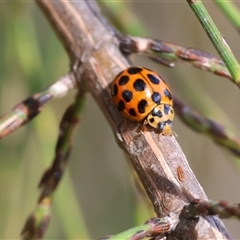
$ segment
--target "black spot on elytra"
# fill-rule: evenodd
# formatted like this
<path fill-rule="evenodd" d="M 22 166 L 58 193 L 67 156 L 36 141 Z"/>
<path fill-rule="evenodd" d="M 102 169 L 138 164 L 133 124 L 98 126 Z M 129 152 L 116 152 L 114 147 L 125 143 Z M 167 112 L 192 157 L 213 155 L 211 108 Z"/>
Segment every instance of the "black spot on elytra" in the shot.
<path fill-rule="evenodd" d="M 164 91 L 164 95 L 170 100 L 172 100 L 172 96 L 168 89 L 165 89 Z"/>
<path fill-rule="evenodd" d="M 142 71 L 144 69 L 137 67 L 131 67 L 126 71 L 131 75 L 133 75 L 138 73 Z"/>
<path fill-rule="evenodd" d="M 170 110 L 170 106 L 168 105 L 164 105 L 164 112 L 167 116 L 168 115 Z"/>
<path fill-rule="evenodd" d="M 124 85 L 129 81 L 129 77 L 126 75 L 122 75 L 124 76 L 121 76 L 118 82 L 120 86 Z"/>
<path fill-rule="evenodd" d="M 122 96 L 125 101 L 126 102 L 130 102 L 133 96 L 132 92 L 128 90 L 124 90 L 122 93 Z"/>
<path fill-rule="evenodd" d="M 153 102 L 157 103 L 155 104 L 160 104 L 161 100 L 161 94 L 158 92 L 154 92 L 151 97 Z"/>
<path fill-rule="evenodd" d="M 129 114 L 132 116 L 136 116 L 137 115 L 135 110 L 132 108 L 130 109 L 129 110 Z"/>
<path fill-rule="evenodd" d="M 137 91 L 144 91 L 146 88 L 146 82 L 145 84 L 144 80 L 140 79 L 137 79 L 133 84 L 134 89 Z"/>
<path fill-rule="evenodd" d="M 162 118 L 163 115 L 161 111 L 155 108 L 152 112 L 152 116 L 156 116 L 160 118 Z"/>
<path fill-rule="evenodd" d="M 116 84 L 114 84 L 112 90 L 112 96 L 116 96 L 118 93 L 118 88 Z"/>
<path fill-rule="evenodd" d="M 151 74 L 147 74 L 148 79 L 154 84 L 156 85 L 160 83 L 160 78 L 158 76 Z"/>
<path fill-rule="evenodd" d="M 119 111 L 123 111 L 125 108 L 125 104 L 121 99 L 118 103 L 117 108 Z"/>
<path fill-rule="evenodd" d="M 143 100 L 139 100 L 141 101 L 139 102 L 137 107 L 140 114 L 141 113 L 145 113 L 146 110 L 145 109 L 148 104 L 146 100 L 145 99 L 141 99 Z"/>
<path fill-rule="evenodd" d="M 154 122 L 154 118 L 150 118 L 149 120 L 151 124 L 152 123 Z"/>

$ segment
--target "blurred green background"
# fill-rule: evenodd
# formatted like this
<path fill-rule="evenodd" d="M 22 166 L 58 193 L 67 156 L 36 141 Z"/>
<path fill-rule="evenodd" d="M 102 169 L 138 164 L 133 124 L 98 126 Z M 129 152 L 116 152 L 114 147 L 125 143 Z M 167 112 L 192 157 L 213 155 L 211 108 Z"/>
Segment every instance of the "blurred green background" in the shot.
<path fill-rule="evenodd" d="M 75 147 L 71 156 L 69 168 L 54 198 L 53 215 L 45 239 L 97 238 L 109 234 L 114 234 L 130 228 L 152 216 L 134 187 L 129 167 L 116 143 L 111 130 L 101 112 L 92 97 L 88 95 L 77 134 L 74 143 Z M 67 72 L 69 68 L 67 55 L 42 14 L 34 2 L 7 2 L 0 2 L 0 116 L 5 113 L 22 100 L 52 83 Z M 74 91 L 69 95 L 48 105 L 35 120 L 0 141 L 0 239 L 17 239 L 28 214 L 34 209 L 39 193 L 37 186 L 42 174 L 53 158 L 55 144 L 58 133 L 58 125 L 64 111 L 74 98 Z M 114 8 L 120 10 L 111 15 L 120 21 L 124 21 L 129 32 L 160 39 L 188 47 L 196 47 L 217 56 L 216 52 L 185 1 L 123 1 L 113 3 Z M 178 64 L 176 68 L 172 69 L 157 65 L 142 57 L 133 57 L 134 63 L 146 66 L 159 72 L 169 84 L 174 95 L 192 107 L 223 124 L 236 133 L 240 133 L 238 127 L 240 112 L 238 105 L 240 98 L 238 88 L 227 80 L 187 66 Z M 208 138 L 192 131 L 180 122 L 176 116 L 174 123 L 174 130 L 178 135 L 177 140 L 185 153 L 196 176 L 211 199 L 223 199 L 233 202 L 240 202 L 240 191 L 237 186 L 240 178 L 239 170 L 234 162 L 240 160 L 233 157 L 226 151 L 217 146 Z M 207 2 L 206 6 L 217 25 L 226 38 L 237 58 L 240 59 L 239 36 L 213 3 Z M 234 238 L 240 238 L 238 220 L 226 220 L 225 224 Z M 140 28 L 136 22 L 137 18 L 142 23 Z M 103 9 L 106 1 L 101 1 Z"/>

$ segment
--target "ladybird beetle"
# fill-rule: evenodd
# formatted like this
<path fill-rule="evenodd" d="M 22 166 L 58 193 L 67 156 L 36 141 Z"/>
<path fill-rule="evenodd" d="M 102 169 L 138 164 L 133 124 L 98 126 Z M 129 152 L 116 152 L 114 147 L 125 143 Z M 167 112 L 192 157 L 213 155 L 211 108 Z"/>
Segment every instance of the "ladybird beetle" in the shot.
<path fill-rule="evenodd" d="M 162 135 L 172 135 L 172 122 L 174 115 L 173 105 L 173 101 L 171 93 L 169 88 L 163 79 L 155 72 L 143 67 L 129 67 L 118 74 L 114 80 L 112 86 L 112 92 L 111 92 L 114 103 L 117 105 L 117 109 L 127 118 L 133 121 L 139 122 L 143 121 L 153 127 L 160 130 Z"/>

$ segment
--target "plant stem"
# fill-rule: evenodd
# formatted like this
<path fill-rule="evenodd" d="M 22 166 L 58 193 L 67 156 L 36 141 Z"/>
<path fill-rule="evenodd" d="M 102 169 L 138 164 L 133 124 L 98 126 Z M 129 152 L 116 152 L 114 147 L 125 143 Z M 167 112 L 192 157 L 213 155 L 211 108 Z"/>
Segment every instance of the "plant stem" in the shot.
<path fill-rule="evenodd" d="M 231 0 L 225 1 L 219 0 L 215 0 L 216 5 L 220 8 L 220 9 L 226 16 L 233 26 L 240 32 L 240 13 L 239 9 L 235 6 Z"/>
<path fill-rule="evenodd" d="M 197 17 L 204 29 L 223 61 L 226 65 L 229 71 L 237 85 L 240 86 L 240 67 L 238 62 L 231 51 L 231 50 L 222 34 L 220 32 L 214 23 L 204 6 L 200 0 L 192 1 L 188 0 L 188 2 L 191 8 Z"/>

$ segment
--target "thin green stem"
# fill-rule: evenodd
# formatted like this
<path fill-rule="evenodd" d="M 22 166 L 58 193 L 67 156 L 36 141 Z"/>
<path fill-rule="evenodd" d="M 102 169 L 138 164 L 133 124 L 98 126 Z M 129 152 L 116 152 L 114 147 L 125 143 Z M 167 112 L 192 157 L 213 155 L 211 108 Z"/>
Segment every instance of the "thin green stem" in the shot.
<path fill-rule="evenodd" d="M 215 48 L 226 65 L 229 71 L 237 85 L 240 86 L 240 67 L 238 62 L 231 51 L 231 50 L 222 34 L 220 32 L 214 23 L 204 6 L 200 0 L 192 1 L 188 0 L 187 2 L 188 2 L 191 8 L 197 17 L 213 44 Z"/>
<path fill-rule="evenodd" d="M 233 26 L 240 32 L 240 13 L 239 9 L 235 6 L 231 0 L 225 1 L 219 0 L 215 0 L 216 5 L 220 8 L 220 9 L 226 16 Z"/>

